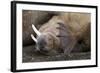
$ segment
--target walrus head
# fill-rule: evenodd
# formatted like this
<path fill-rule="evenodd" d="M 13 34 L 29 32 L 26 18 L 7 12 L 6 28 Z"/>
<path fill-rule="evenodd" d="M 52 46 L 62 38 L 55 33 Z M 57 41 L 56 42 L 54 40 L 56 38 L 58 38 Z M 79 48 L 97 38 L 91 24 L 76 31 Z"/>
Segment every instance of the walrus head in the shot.
<path fill-rule="evenodd" d="M 49 32 L 45 33 L 42 33 L 38 31 L 34 25 L 32 25 L 32 27 L 34 31 L 37 35 L 37 38 L 34 37 L 32 33 L 31 36 L 34 41 L 35 41 L 36 45 L 36 51 L 43 54 L 48 54 L 52 52 L 52 54 L 57 52 L 53 50 L 54 46 L 54 39 L 52 35 L 53 34 L 47 33 Z"/>

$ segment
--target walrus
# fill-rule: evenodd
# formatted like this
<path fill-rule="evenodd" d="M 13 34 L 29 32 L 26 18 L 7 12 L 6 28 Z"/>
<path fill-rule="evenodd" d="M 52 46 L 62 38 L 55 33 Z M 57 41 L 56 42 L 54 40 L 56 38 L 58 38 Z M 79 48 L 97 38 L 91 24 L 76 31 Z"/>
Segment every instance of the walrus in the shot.
<path fill-rule="evenodd" d="M 64 12 L 66 13 L 62 13 L 58 15 L 53 16 L 50 20 L 41 26 L 39 30 L 37 30 L 37 29 L 34 25 L 33 23 L 32 26 L 32 27 L 34 31 L 37 35 L 36 39 L 32 33 L 31 35 L 32 39 L 36 42 L 36 51 L 42 53 L 42 54 L 51 55 L 61 53 L 63 53 L 67 55 L 71 55 L 69 54 L 75 49 L 75 45 L 79 44 L 79 43 L 84 41 L 86 43 L 85 46 L 87 46 L 90 50 L 90 27 L 91 17 L 89 13 L 82 13 L 68 12 Z"/>

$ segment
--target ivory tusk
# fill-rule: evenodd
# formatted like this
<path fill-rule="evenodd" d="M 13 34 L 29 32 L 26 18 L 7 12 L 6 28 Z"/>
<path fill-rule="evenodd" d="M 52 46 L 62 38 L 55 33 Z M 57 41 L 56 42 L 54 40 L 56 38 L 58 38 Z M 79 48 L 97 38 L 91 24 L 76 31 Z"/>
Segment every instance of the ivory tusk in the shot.
<path fill-rule="evenodd" d="M 32 27 L 35 33 L 39 36 L 41 35 L 41 34 L 32 23 Z"/>
<path fill-rule="evenodd" d="M 32 35 L 34 34 L 31 34 L 31 38 L 37 43 L 37 39 Z"/>

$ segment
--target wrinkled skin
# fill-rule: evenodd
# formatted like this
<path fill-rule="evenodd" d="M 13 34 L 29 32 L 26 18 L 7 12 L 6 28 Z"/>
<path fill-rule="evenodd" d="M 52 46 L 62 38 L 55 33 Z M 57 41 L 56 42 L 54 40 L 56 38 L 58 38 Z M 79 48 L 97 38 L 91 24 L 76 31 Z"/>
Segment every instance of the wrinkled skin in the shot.
<path fill-rule="evenodd" d="M 42 35 L 41 36 L 37 36 L 37 40 L 38 42 L 36 44 L 36 50 L 41 53 L 43 54 L 50 55 L 56 54 L 60 52 L 63 52 L 65 54 L 70 55 L 71 51 L 73 50 L 75 46 L 80 40 L 85 41 L 86 41 L 87 44 L 84 46 L 88 46 L 89 50 L 90 48 L 90 34 L 89 36 L 90 32 L 90 14 L 86 13 L 88 14 L 82 13 L 62 13 L 62 14 L 52 17 L 47 23 L 43 24 L 43 26 L 38 30 L 40 31 Z M 88 39 L 88 43 L 87 41 Z"/>

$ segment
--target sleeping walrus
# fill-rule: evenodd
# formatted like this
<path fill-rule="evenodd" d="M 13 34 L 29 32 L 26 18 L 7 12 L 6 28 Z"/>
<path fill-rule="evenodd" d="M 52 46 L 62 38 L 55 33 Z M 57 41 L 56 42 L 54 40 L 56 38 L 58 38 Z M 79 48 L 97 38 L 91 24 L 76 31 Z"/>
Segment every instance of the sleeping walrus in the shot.
<path fill-rule="evenodd" d="M 49 55 L 56 54 L 62 52 L 65 54 L 69 55 L 75 48 L 75 46 L 81 42 L 84 42 L 86 47 L 90 49 L 90 26 L 91 18 L 89 13 L 71 13 L 67 12 L 69 13 L 62 13 L 58 15 L 52 17 L 48 22 L 44 24 L 40 27 L 39 31 L 36 29 L 34 25 L 32 25 L 33 30 L 34 30 L 37 35 L 37 38 L 34 37 L 32 33 L 31 35 L 32 39 L 36 42 L 36 51 L 41 53 L 44 54 Z"/>

